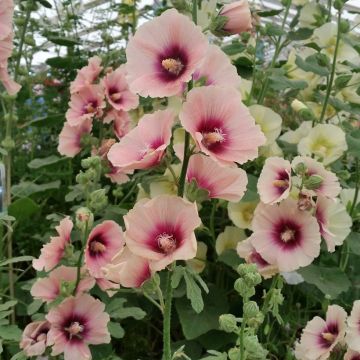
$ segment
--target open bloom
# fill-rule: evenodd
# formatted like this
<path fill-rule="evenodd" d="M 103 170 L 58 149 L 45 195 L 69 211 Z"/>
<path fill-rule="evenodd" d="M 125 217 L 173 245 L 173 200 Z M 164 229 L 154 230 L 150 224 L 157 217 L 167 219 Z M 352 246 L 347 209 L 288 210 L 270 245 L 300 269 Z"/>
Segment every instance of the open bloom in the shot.
<path fill-rule="evenodd" d="M 252 28 L 252 24 L 250 8 L 247 0 L 240 0 L 226 5 L 222 8 L 219 15 L 227 17 L 227 21 L 223 27 L 222 30 L 229 34 L 240 34 L 243 32 L 250 31 Z"/>
<path fill-rule="evenodd" d="M 287 199 L 275 206 L 260 203 L 256 209 L 252 223 L 253 231 L 251 243 L 259 254 L 269 263 L 278 267 L 279 271 L 291 272 L 308 265 L 319 255 L 321 238 L 319 228 L 316 219 L 307 212 L 298 210 L 296 201 L 291 199 Z"/>
<path fill-rule="evenodd" d="M 50 302 L 54 300 L 60 295 L 62 287 L 65 284 L 71 285 L 71 283 L 75 284 L 77 277 L 77 268 L 73 267 L 59 266 L 50 273 L 49 277 L 43 278 L 38 279 L 34 284 L 31 289 L 31 295 L 36 299 L 40 299 L 47 302 Z M 82 278 L 79 283 L 77 287 L 77 294 L 84 292 L 91 289 L 95 284 L 95 280 L 87 276 L 82 275 Z"/>
<path fill-rule="evenodd" d="M 115 70 L 109 73 L 104 77 L 102 81 L 102 85 L 105 91 L 105 95 L 107 99 L 110 104 L 115 110 L 119 110 L 128 111 L 135 108 L 139 106 L 139 97 L 133 93 L 129 90 L 125 75 L 126 75 L 126 71 L 124 66 L 121 66 Z"/>
<path fill-rule="evenodd" d="M 224 164 L 230 164 L 236 162 L 241 164 L 258 156 L 258 146 L 265 144 L 265 138 L 258 125 L 256 125 L 247 108 L 242 104 L 240 95 L 234 88 L 228 87 L 215 86 L 211 86 L 195 88 L 189 92 L 187 99 L 179 116 L 183 127 L 191 134 L 200 150 L 214 159 Z"/>
<path fill-rule="evenodd" d="M 197 249 L 197 245 L 194 231 L 201 223 L 195 203 L 191 203 L 177 196 L 165 195 L 161 195 L 153 199 L 149 200 L 144 199 L 135 204 L 134 208 L 127 213 L 124 217 L 126 228 L 126 243 L 130 250 L 135 254 L 150 260 L 150 267 L 152 271 L 158 271 L 163 269 L 176 260 L 187 260 L 195 257 Z"/>
<path fill-rule="evenodd" d="M 236 68 L 231 62 L 229 58 L 218 46 L 214 45 L 209 45 L 207 52 L 205 57 L 194 73 L 193 78 L 196 81 L 200 80 L 204 81 L 204 85 L 217 85 L 230 86 L 236 88 L 240 87 L 241 79 L 237 72 Z"/>
<path fill-rule="evenodd" d="M 206 266 L 207 254 L 207 249 L 208 249 L 207 245 L 203 242 L 198 242 L 197 244 L 197 248 L 196 257 L 192 259 L 186 261 L 186 265 L 196 272 L 196 273 L 200 273 L 204 270 Z"/>
<path fill-rule="evenodd" d="M 86 120 L 92 120 L 94 117 L 102 115 L 102 110 L 105 106 L 105 102 L 103 101 L 104 95 L 102 88 L 98 85 L 90 85 L 84 87 L 78 92 L 72 95 L 69 104 L 69 109 L 66 113 L 66 118 L 68 122 L 71 126 L 77 126 Z"/>
<path fill-rule="evenodd" d="M 344 309 L 337 305 L 332 305 L 328 307 L 325 320 L 317 316 L 307 323 L 306 327 L 304 329 L 299 343 L 296 343 L 295 350 L 295 355 L 298 360 L 324 360 L 328 358 L 331 352 L 338 343 L 343 341 L 345 333 L 346 324 L 345 324 L 347 315 Z"/>
<path fill-rule="evenodd" d="M 121 142 L 113 145 L 108 154 L 109 161 L 115 166 L 125 168 L 129 170 L 136 169 L 144 169 L 149 168 L 158 164 L 162 158 L 168 145 L 170 144 L 171 134 L 171 130 L 174 119 L 174 115 L 171 111 L 166 110 L 162 111 L 157 111 L 152 114 L 148 114 L 143 116 L 138 125 L 122 138 Z"/>
<path fill-rule="evenodd" d="M 89 235 L 85 251 L 85 262 L 90 274 L 96 278 L 101 278 L 103 275 L 102 267 L 106 266 L 119 251 L 123 249 L 125 242 L 121 227 L 113 221 L 108 220 L 101 223 L 93 228 Z"/>
<path fill-rule="evenodd" d="M 360 344 L 359 340 L 360 336 L 360 300 L 356 300 L 353 305 L 353 308 L 350 315 L 348 319 L 348 326 L 345 340 L 347 344 L 350 349 L 355 351 L 360 352 Z"/>
<path fill-rule="evenodd" d="M 88 65 L 79 70 L 78 71 L 75 80 L 71 83 L 70 88 L 70 93 L 73 94 L 80 91 L 85 87 L 91 85 L 95 82 L 102 70 L 101 64 L 101 60 L 98 56 L 94 56 L 88 60 Z"/>
<path fill-rule="evenodd" d="M 130 131 L 131 125 L 131 120 L 130 116 L 127 112 L 123 111 L 122 110 L 118 111 L 114 109 L 111 109 L 106 115 L 104 119 L 104 123 L 109 123 L 113 121 L 113 125 L 114 133 L 119 140 L 123 137 Z"/>
<path fill-rule="evenodd" d="M 215 248 L 217 255 L 221 255 L 224 251 L 232 249 L 236 249 L 238 243 L 243 241 L 247 237 L 244 231 L 243 230 L 233 226 L 226 226 L 224 231 L 217 236 Z"/>
<path fill-rule="evenodd" d="M 294 130 L 290 130 L 286 132 L 278 138 L 281 140 L 291 144 L 298 144 L 301 140 L 303 138 L 307 136 L 310 132 L 312 128 L 312 122 L 310 121 L 303 121 L 298 128 Z"/>
<path fill-rule="evenodd" d="M 315 160 L 310 157 L 302 156 L 298 156 L 293 159 L 292 164 L 292 168 L 295 169 L 299 164 L 303 163 L 306 168 L 306 175 L 310 176 L 317 175 L 322 177 L 322 182 L 320 186 L 314 190 L 315 194 L 325 196 L 333 199 L 337 197 L 340 193 L 341 189 L 337 176 L 333 173 L 325 168 L 322 164 Z"/>
<path fill-rule="evenodd" d="M 344 356 L 344 360 L 360 360 L 360 352 L 354 351 L 350 349 L 348 349 Z"/>
<path fill-rule="evenodd" d="M 352 220 L 350 216 L 347 212 L 343 204 L 338 201 L 334 201 L 322 196 L 318 196 L 316 203 L 315 215 L 320 227 L 320 231 L 322 236 L 325 240 L 329 252 L 335 251 L 335 246 L 339 246 L 343 244 L 344 241 L 349 234 L 351 230 Z"/>
<path fill-rule="evenodd" d="M 271 157 L 266 159 L 266 160 L 259 178 L 257 186 L 261 201 L 266 204 L 273 204 L 281 201 L 287 198 L 289 195 L 291 187 L 291 166 L 290 162 L 282 158 L 278 157 Z"/>
<path fill-rule="evenodd" d="M 48 332 L 50 328 L 50 325 L 48 321 L 36 321 L 27 325 L 24 330 L 22 336 L 19 346 L 24 352 L 28 357 L 38 356 L 42 355 L 45 351 L 47 344 L 47 338 Z"/>
<path fill-rule="evenodd" d="M 242 258 L 249 264 L 255 264 L 260 274 L 266 279 L 270 278 L 278 272 L 278 268 L 274 265 L 270 264 L 257 252 L 255 248 L 252 244 L 252 237 L 247 239 L 239 242 L 237 246 L 237 251 L 238 255 Z"/>
<path fill-rule="evenodd" d="M 68 122 L 65 122 L 62 130 L 59 135 L 59 144 L 57 149 L 60 154 L 69 157 L 73 157 L 77 155 L 81 151 L 82 147 L 81 146 L 81 142 L 82 136 L 86 134 L 90 134 L 92 127 L 92 121 L 89 119 L 84 121 L 80 124 L 75 126 L 71 126 Z"/>
<path fill-rule="evenodd" d="M 56 307 L 51 308 L 46 318 L 52 326 L 48 334 L 48 344 L 52 346 L 52 355 L 55 356 L 64 353 L 64 360 L 87 360 L 92 358 L 88 344 L 95 344 L 110 343 L 110 335 L 107 328 L 107 325 L 110 319 L 108 314 L 104 312 L 105 304 L 87 294 L 83 294 L 76 297 L 69 297 Z"/>
<path fill-rule="evenodd" d="M 206 37 L 201 33 L 201 28 L 196 26 L 192 21 L 185 16 L 179 13 L 174 9 L 169 9 L 156 18 L 146 23 L 139 27 L 135 34 L 130 40 L 126 50 L 128 79 L 131 91 L 140 94 L 141 96 L 162 97 L 175 95 L 183 90 L 183 84 L 191 80 L 192 75 L 197 67 L 204 57 L 207 49 L 208 43 Z"/>
<path fill-rule="evenodd" d="M 252 222 L 254 214 L 255 208 L 257 207 L 258 201 L 241 201 L 237 203 L 228 202 L 228 215 L 231 221 L 238 227 L 242 229 L 252 229 Z"/>
<path fill-rule="evenodd" d="M 106 265 L 103 269 L 104 274 L 105 278 L 113 282 L 125 287 L 134 288 L 140 287 L 145 281 L 151 277 L 151 273 L 148 260 L 144 258 L 138 256 L 134 254 L 126 247 L 116 255 L 114 257 L 109 264 Z"/>
<path fill-rule="evenodd" d="M 226 167 L 219 165 L 219 163 L 206 156 L 199 154 L 194 154 L 190 159 L 186 177 L 188 182 L 195 180 L 197 184 L 197 186 L 208 191 L 209 198 L 218 198 L 234 202 L 238 202 L 243 196 L 246 190 L 247 182 L 247 176 L 245 171 L 236 167 Z"/>
<path fill-rule="evenodd" d="M 55 267 L 59 262 L 63 256 L 65 251 L 65 247 L 70 243 L 70 237 L 73 226 L 73 223 L 68 216 L 67 218 L 62 219 L 56 229 L 58 236 L 52 237 L 50 242 L 46 244 L 42 247 L 40 256 L 38 259 L 34 259 L 32 263 L 34 269 L 40 271 L 44 269 L 45 271 L 49 271 Z"/>

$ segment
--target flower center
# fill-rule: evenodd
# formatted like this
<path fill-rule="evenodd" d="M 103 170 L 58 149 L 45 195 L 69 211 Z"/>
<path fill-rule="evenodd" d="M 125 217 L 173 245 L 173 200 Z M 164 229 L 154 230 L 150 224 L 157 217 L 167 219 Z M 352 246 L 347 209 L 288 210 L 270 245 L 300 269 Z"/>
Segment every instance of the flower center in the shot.
<path fill-rule="evenodd" d="M 94 103 L 92 102 L 88 103 L 85 107 L 85 109 L 86 113 L 92 113 L 96 112 L 96 107 Z"/>
<path fill-rule="evenodd" d="M 295 237 L 295 231 L 291 229 L 287 228 L 281 233 L 280 237 L 283 242 L 288 243 L 289 241 L 293 241 Z"/>
<path fill-rule="evenodd" d="M 139 151 L 141 158 L 142 159 L 148 154 L 154 151 L 155 150 L 150 144 L 146 144 L 144 148 L 143 149 Z"/>
<path fill-rule="evenodd" d="M 179 75 L 182 70 L 184 66 L 180 60 L 181 59 L 168 58 L 163 60 L 161 64 L 163 68 L 172 74 L 177 75 Z"/>
<path fill-rule="evenodd" d="M 90 245 L 90 248 L 91 252 L 96 253 L 102 253 L 106 250 L 106 246 L 102 243 L 98 241 L 92 241 Z"/>
<path fill-rule="evenodd" d="M 176 240 L 173 235 L 170 235 L 166 233 L 161 233 L 157 238 L 158 245 L 161 250 L 165 253 L 168 254 L 173 252 L 176 248 Z"/>
<path fill-rule="evenodd" d="M 114 102 L 119 102 L 120 98 L 121 100 L 122 94 L 120 92 L 116 92 L 110 95 L 110 99 Z"/>
<path fill-rule="evenodd" d="M 287 188 L 289 184 L 288 180 L 287 180 L 278 179 L 273 181 L 273 186 L 281 188 Z"/>
<path fill-rule="evenodd" d="M 329 332 L 325 332 L 321 334 L 324 340 L 325 340 L 330 343 L 333 343 L 336 337 L 336 335 Z"/>
<path fill-rule="evenodd" d="M 72 322 L 69 327 L 65 328 L 65 332 L 66 331 L 69 333 L 70 339 L 75 336 L 81 338 L 81 334 L 84 330 L 84 326 L 79 323 L 80 322 L 74 321 L 76 322 Z"/>
<path fill-rule="evenodd" d="M 225 134 L 223 134 L 222 130 L 217 128 L 215 128 L 213 132 L 207 132 L 203 133 L 203 142 L 206 147 L 208 147 L 217 143 L 222 143 L 225 139 Z"/>

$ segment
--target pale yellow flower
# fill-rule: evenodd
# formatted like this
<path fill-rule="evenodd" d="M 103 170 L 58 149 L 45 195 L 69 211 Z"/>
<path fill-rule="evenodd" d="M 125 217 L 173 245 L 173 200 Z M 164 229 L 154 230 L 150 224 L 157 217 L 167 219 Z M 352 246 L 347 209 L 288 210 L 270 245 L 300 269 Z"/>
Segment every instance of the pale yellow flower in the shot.
<path fill-rule="evenodd" d="M 360 74 L 356 73 L 358 74 L 352 74 L 352 77 L 345 87 L 341 89 L 338 95 L 342 101 L 347 102 L 353 103 L 360 104 L 360 96 L 357 92 L 357 90 L 360 86 Z"/>
<path fill-rule="evenodd" d="M 262 156 L 266 157 L 266 158 L 275 156 L 282 157 L 283 157 L 283 152 L 282 150 L 279 146 L 276 141 L 271 144 L 266 146 L 261 146 L 259 149 L 259 155 Z"/>
<path fill-rule="evenodd" d="M 238 243 L 243 240 L 247 238 L 247 236 L 244 231 L 244 230 L 237 228 L 239 227 L 231 226 L 226 226 L 224 232 L 220 233 L 217 238 L 216 240 L 216 244 L 215 248 L 218 255 L 222 254 L 225 250 L 232 249 L 236 249 Z"/>
<path fill-rule="evenodd" d="M 321 7 L 315 2 L 310 2 L 303 7 L 300 12 L 299 21 L 299 26 L 302 28 L 312 28 L 316 27 L 316 16 L 320 16 L 322 15 L 321 11 Z"/>
<path fill-rule="evenodd" d="M 153 181 L 149 186 L 150 190 L 150 197 L 153 198 L 160 195 L 164 194 L 175 195 L 177 194 L 177 186 L 174 178 L 169 169 L 166 169 L 161 179 Z M 181 164 L 175 164 L 177 165 L 172 165 L 172 168 L 176 177 L 179 178 L 181 170 Z"/>
<path fill-rule="evenodd" d="M 231 221 L 238 227 L 242 229 L 251 229 L 251 225 L 254 214 L 254 211 L 259 201 L 251 201 L 247 202 L 243 201 L 239 201 L 241 202 L 235 203 L 228 202 L 228 214 Z"/>
<path fill-rule="evenodd" d="M 200 273 L 205 269 L 207 256 L 206 258 L 206 256 L 208 247 L 207 246 L 204 242 L 198 242 L 197 245 L 197 250 L 196 257 L 193 259 L 185 261 L 187 265 L 195 271 L 195 272 Z"/>
<path fill-rule="evenodd" d="M 312 122 L 310 121 L 305 121 L 300 124 L 300 126 L 295 130 L 290 130 L 281 135 L 279 139 L 288 143 L 293 144 L 298 144 L 302 138 L 306 137 L 309 133 L 312 127 Z"/>

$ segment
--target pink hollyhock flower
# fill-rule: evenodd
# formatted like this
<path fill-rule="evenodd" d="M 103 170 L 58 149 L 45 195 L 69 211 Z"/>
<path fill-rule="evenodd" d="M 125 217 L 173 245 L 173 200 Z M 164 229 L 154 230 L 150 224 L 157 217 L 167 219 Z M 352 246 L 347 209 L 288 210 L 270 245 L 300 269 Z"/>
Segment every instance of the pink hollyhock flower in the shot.
<path fill-rule="evenodd" d="M 357 352 L 350 349 L 348 349 L 344 356 L 344 360 L 360 360 L 360 352 Z"/>
<path fill-rule="evenodd" d="M 48 271 L 52 270 L 59 262 L 63 256 L 65 251 L 65 247 L 70 243 L 70 237 L 73 226 L 73 223 L 68 216 L 60 221 L 60 225 L 55 228 L 59 236 L 50 237 L 51 241 L 43 246 L 41 250 L 41 254 L 39 258 L 33 260 L 32 264 L 34 269 L 39 271 L 43 270 Z"/>
<path fill-rule="evenodd" d="M 101 66 L 101 59 L 97 56 L 91 57 L 88 62 L 88 65 L 79 70 L 75 79 L 70 86 L 70 93 L 73 94 L 82 90 L 83 88 L 93 84 L 96 80 L 101 72 L 103 68 Z"/>
<path fill-rule="evenodd" d="M 52 345 L 52 355 L 55 356 L 64 353 L 64 360 L 87 360 L 91 359 L 91 355 L 88 344 L 96 345 L 110 342 L 110 335 L 107 328 L 107 325 L 110 319 L 108 314 L 104 312 L 105 304 L 87 294 L 82 295 L 65 299 L 59 306 L 51 308 L 46 318 L 51 325 L 48 335 L 48 344 Z"/>
<path fill-rule="evenodd" d="M 128 113 L 124 111 L 118 111 L 114 109 L 111 109 L 106 115 L 104 119 L 104 123 L 111 123 L 113 120 L 113 126 L 114 132 L 116 136 L 119 140 L 123 137 L 130 131 L 131 123 L 131 119 Z"/>
<path fill-rule="evenodd" d="M 252 24 L 250 8 L 247 0 L 240 0 L 226 5 L 222 8 L 219 15 L 227 17 L 227 20 L 223 28 L 221 29 L 229 34 L 240 34 L 243 32 L 250 31 L 252 28 Z"/>
<path fill-rule="evenodd" d="M 160 271 L 176 260 L 187 260 L 195 257 L 197 249 L 197 245 L 194 231 L 201 223 L 195 203 L 191 203 L 179 197 L 168 195 L 162 195 L 150 200 L 144 199 L 136 203 L 133 209 L 128 212 L 124 217 L 126 229 L 126 243 L 130 250 L 134 254 L 150 260 L 150 269 L 153 271 Z"/>
<path fill-rule="evenodd" d="M 105 278 L 111 281 L 119 284 L 124 287 L 135 288 L 141 287 L 144 282 L 151 277 L 151 273 L 149 263 L 150 262 L 146 259 L 138 256 L 134 254 L 126 246 L 122 251 L 113 258 L 111 262 L 103 268 Z"/>
<path fill-rule="evenodd" d="M 208 43 L 206 38 L 202 33 L 201 28 L 197 26 L 187 17 L 179 13 L 174 9 L 169 9 L 156 18 L 140 26 L 133 37 L 129 41 L 126 51 L 127 61 L 126 68 L 128 75 L 130 90 L 143 96 L 158 97 L 165 97 L 176 95 L 183 90 L 183 84 L 191 80 L 192 75 L 199 64 L 204 57 L 207 49 Z"/>
<path fill-rule="evenodd" d="M 69 157 L 73 157 L 79 153 L 82 149 L 81 144 L 81 140 L 83 135 L 91 133 L 92 127 L 92 121 L 89 119 L 84 121 L 80 124 L 76 126 L 72 126 L 67 122 L 65 122 L 62 130 L 59 135 L 59 144 L 57 149 L 60 154 Z"/>
<path fill-rule="evenodd" d="M 125 243 L 124 236 L 121 227 L 113 221 L 104 221 L 104 222 L 94 227 L 89 235 L 85 251 L 85 262 L 90 274 L 94 277 L 99 278 L 103 278 L 103 271 L 100 269 L 110 262 L 113 257 L 122 249 Z"/>
<path fill-rule="evenodd" d="M 116 294 L 116 292 L 120 287 L 120 285 L 109 280 L 103 277 L 101 278 L 96 278 L 96 283 L 102 291 L 105 291 L 109 297 L 111 297 Z"/>
<path fill-rule="evenodd" d="M 25 328 L 23 332 L 19 347 L 23 350 L 27 357 L 39 356 L 43 354 L 47 346 L 47 338 L 48 332 L 50 328 L 50 325 L 48 321 L 37 321 L 28 324 Z"/>
<path fill-rule="evenodd" d="M 315 175 L 321 176 L 323 180 L 319 188 L 313 190 L 316 195 L 320 195 L 328 197 L 333 199 L 337 197 L 340 193 L 341 189 L 338 179 L 336 175 L 330 171 L 326 170 L 324 166 L 316 160 L 306 156 L 296 156 L 292 162 L 292 168 L 295 169 L 298 165 L 302 163 L 306 166 L 307 170 L 306 175 L 310 176 Z"/>
<path fill-rule="evenodd" d="M 204 59 L 194 73 L 193 78 L 195 81 L 203 79 L 205 85 L 215 85 L 230 86 L 236 88 L 240 87 L 241 79 L 237 72 L 236 68 L 231 62 L 227 55 L 216 45 L 209 45 L 206 55 Z"/>
<path fill-rule="evenodd" d="M 174 119 L 174 114 L 167 109 L 162 111 L 157 111 L 152 114 L 147 114 L 142 117 L 137 126 L 122 138 L 120 143 L 113 145 L 108 154 L 108 159 L 114 166 L 124 168 L 128 170 L 141 169 L 149 168 L 158 164 L 161 160 L 167 147 L 170 143 L 171 135 L 171 130 Z"/>
<path fill-rule="evenodd" d="M 218 198 L 233 202 L 238 202 L 243 196 L 246 190 L 247 182 L 247 176 L 245 171 L 236 167 L 223 167 L 217 162 L 206 156 L 200 154 L 196 154 L 191 157 L 189 163 L 186 177 L 188 182 L 195 180 L 198 186 L 199 187 L 208 191 L 209 193 L 209 198 Z"/>
<path fill-rule="evenodd" d="M 317 220 L 320 227 L 320 231 L 323 238 L 324 238 L 329 252 L 335 252 L 335 246 L 341 246 L 347 237 L 351 231 L 352 220 L 349 214 L 348 214 L 344 205 L 337 201 L 335 202 L 332 200 L 322 196 L 318 196 L 316 203 L 315 216 Z"/>
<path fill-rule="evenodd" d="M 125 77 L 126 73 L 124 66 L 121 66 L 115 70 L 109 73 L 103 78 L 102 83 L 105 93 L 105 95 L 108 101 L 113 108 L 118 111 L 122 110 L 124 111 L 128 111 L 135 108 L 139 106 L 139 97 L 130 91 Z"/>
<path fill-rule="evenodd" d="M 360 335 L 360 300 L 356 300 L 353 305 L 353 308 L 350 315 L 348 319 L 348 326 L 345 340 L 347 344 L 350 349 L 355 351 L 360 352 L 360 341 L 359 343 Z"/>
<path fill-rule="evenodd" d="M 130 179 L 128 175 L 132 173 L 134 171 L 129 171 L 125 169 L 118 167 L 114 167 L 110 165 L 110 172 L 105 175 L 107 177 L 111 180 L 112 183 L 121 184 L 128 182 Z"/>
<path fill-rule="evenodd" d="M 289 272 L 294 271 L 301 267 L 309 265 L 320 254 L 320 243 L 321 239 L 320 234 L 319 227 L 315 218 L 310 215 L 310 213 L 298 210 L 296 200 L 288 199 L 281 202 L 278 206 L 266 205 L 261 203 L 257 206 L 252 223 L 253 232 L 251 243 L 259 254 L 269 263 L 278 267 L 279 271 Z"/>
<path fill-rule="evenodd" d="M 278 271 L 277 267 L 268 263 L 256 250 L 252 244 L 252 238 L 250 237 L 247 239 L 239 242 L 237 246 L 237 252 L 240 257 L 244 259 L 249 264 L 256 264 L 258 270 L 265 280 L 266 279 L 270 278 L 275 275 Z"/>
<path fill-rule="evenodd" d="M 228 87 L 214 86 L 209 86 L 196 88 L 190 91 L 184 104 L 179 116 L 183 127 L 191 134 L 200 150 L 214 159 L 227 165 L 236 162 L 241 164 L 258 156 L 258 147 L 264 144 L 266 140 L 258 125 L 255 125 L 255 121 L 250 114 L 248 109 L 241 103 L 241 96 L 234 88 Z"/>
<path fill-rule="evenodd" d="M 70 126 L 77 126 L 81 124 L 86 120 L 91 120 L 95 117 L 98 117 L 102 115 L 102 109 L 105 107 L 104 96 L 101 86 L 97 85 L 91 85 L 83 87 L 79 92 L 72 95 L 69 104 L 69 108 L 66 114 L 66 118 Z"/>
<path fill-rule="evenodd" d="M 77 267 L 72 267 L 60 266 L 53 270 L 47 278 L 41 278 L 37 280 L 34 284 L 31 289 L 31 295 L 36 299 L 40 299 L 46 302 L 50 302 L 54 300 L 59 296 L 61 292 L 61 288 L 64 283 L 75 283 L 77 278 Z M 95 284 L 95 280 L 87 276 L 82 276 L 77 288 L 77 295 L 83 292 L 90 290 Z"/>
<path fill-rule="evenodd" d="M 288 197 L 291 189 L 291 166 L 290 162 L 282 158 L 278 157 L 271 157 L 266 159 L 266 160 L 259 178 L 257 186 L 258 192 L 260 196 L 261 201 L 266 204 L 273 204 L 282 201 Z"/>
<path fill-rule="evenodd" d="M 14 6 L 13 1 L 5 0 L 7 1 L 2 1 L 1 5 L 0 6 L 0 39 L 2 39 L 6 37 L 10 34 L 12 33 L 12 26 L 13 16 Z"/>
<path fill-rule="evenodd" d="M 345 333 L 346 325 L 345 323 L 347 315 L 344 309 L 337 305 L 332 305 L 328 307 L 325 320 L 317 316 L 307 323 L 306 327 L 304 329 L 299 343 L 296 343 L 295 350 L 295 355 L 298 360 L 323 360 L 328 358 L 331 352 L 337 344 L 343 341 Z"/>

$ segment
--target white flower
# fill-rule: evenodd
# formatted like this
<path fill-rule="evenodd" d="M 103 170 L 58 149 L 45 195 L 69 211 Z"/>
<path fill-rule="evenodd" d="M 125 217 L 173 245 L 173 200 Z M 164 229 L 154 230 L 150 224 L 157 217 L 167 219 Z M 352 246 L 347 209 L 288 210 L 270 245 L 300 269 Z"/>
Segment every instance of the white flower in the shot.
<path fill-rule="evenodd" d="M 348 102 L 353 103 L 360 104 L 360 96 L 357 92 L 357 90 L 360 86 L 360 74 L 352 74 L 352 77 L 345 87 L 341 89 L 338 95 L 344 102 Z"/>
<path fill-rule="evenodd" d="M 187 260 L 186 263 L 189 267 L 193 269 L 195 272 L 200 273 L 205 269 L 207 256 L 206 258 L 208 246 L 203 242 L 197 242 L 197 250 L 196 257 L 193 259 Z"/>
<path fill-rule="evenodd" d="M 282 150 L 279 146 L 276 141 L 271 144 L 267 146 L 261 146 L 259 149 L 259 155 L 267 158 L 270 157 L 277 156 L 279 157 L 283 157 L 283 152 Z"/>
<path fill-rule="evenodd" d="M 208 27 L 211 21 L 212 13 L 213 15 L 216 11 L 216 7 L 217 1 L 215 0 L 205 0 L 201 1 L 201 8 L 198 10 L 197 15 L 197 24 L 203 28 L 201 29 L 204 29 Z"/>
<path fill-rule="evenodd" d="M 310 132 L 312 125 L 311 121 L 305 121 L 300 124 L 300 126 L 295 130 L 290 130 L 281 135 L 279 139 L 288 143 L 293 144 L 297 144 L 301 141 L 300 140 L 307 136 Z"/>
<path fill-rule="evenodd" d="M 355 194 L 355 189 L 353 188 L 349 188 L 351 189 L 342 189 L 340 193 L 340 197 L 341 201 L 345 206 L 346 207 L 352 206 L 354 200 Z M 360 196 L 357 197 L 356 205 L 360 203 Z"/>
<path fill-rule="evenodd" d="M 247 238 L 247 236 L 243 230 L 233 226 L 226 226 L 224 232 L 220 233 L 217 238 L 216 240 L 216 244 L 215 248 L 218 255 L 222 254 L 225 250 L 232 249 L 236 249 L 238 243 L 243 240 Z"/>
<path fill-rule="evenodd" d="M 251 229 L 251 225 L 254 214 L 255 209 L 259 201 L 241 201 L 237 203 L 228 202 L 228 213 L 229 217 L 234 224 L 238 227 L 242 229 Z"/>
<path fill-rule="evenodd" d="M 299 26 L 302 28 L 312 28 L 316 27 L 316 18 L 317 16 L 321 16 L 321 8 L 317 3 L 313 2 L 307 4 L 301 9 L 299 19 Z"/>

